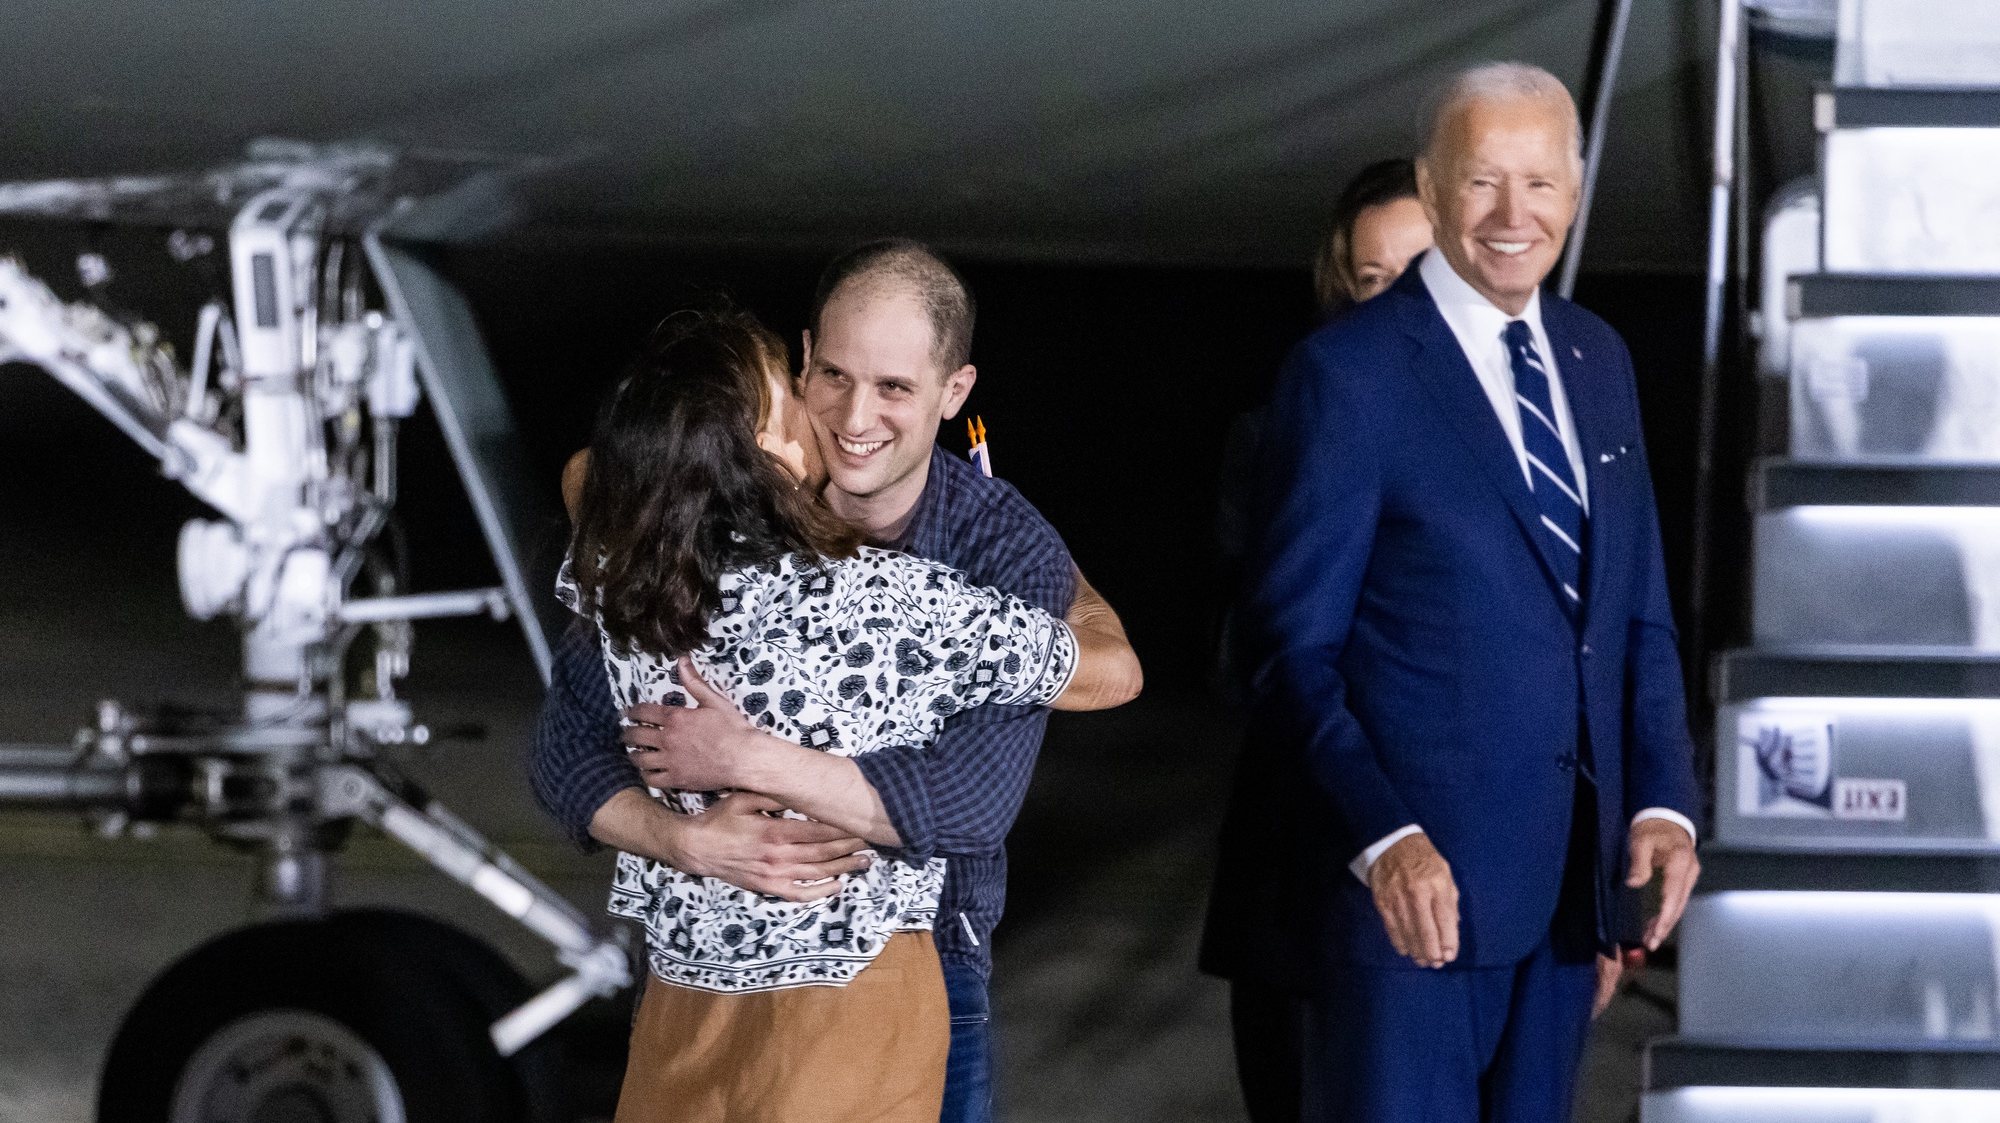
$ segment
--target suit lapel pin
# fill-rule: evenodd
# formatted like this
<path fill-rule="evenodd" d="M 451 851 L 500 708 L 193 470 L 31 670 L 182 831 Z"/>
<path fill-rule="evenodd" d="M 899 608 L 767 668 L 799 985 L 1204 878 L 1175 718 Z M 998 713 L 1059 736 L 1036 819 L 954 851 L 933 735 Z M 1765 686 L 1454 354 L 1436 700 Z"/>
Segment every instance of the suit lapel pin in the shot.
<path fill-rule="evenodd" d="M 1579 348 L 1573 346 L 1571 348 L 1573 357 L 1577 360 L 1582 360 L 1583 356 Z"/>

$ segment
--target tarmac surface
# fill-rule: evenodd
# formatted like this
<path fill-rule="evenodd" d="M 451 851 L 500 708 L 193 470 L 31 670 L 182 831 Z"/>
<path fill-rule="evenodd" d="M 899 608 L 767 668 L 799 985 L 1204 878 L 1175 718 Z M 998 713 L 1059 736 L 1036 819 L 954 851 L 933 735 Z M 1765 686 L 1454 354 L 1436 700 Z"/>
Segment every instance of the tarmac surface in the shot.
<path fill-rule="evenodd" d="M 1213 841 L 1236 739 L 1235 723 L 1195 691 L 1158 690 L 1121 713 L 1057 718 L 1014 843 L 1009 916 L 996 938 L 1001 1115 L 1016 1121 L 1239 1120 L 1223 985 L 1192 967 Z M 173 530 L 197 509 L 135 459 L 83 466 L 62 461 L 61 442 L 27 442 L 0 454 L 0 601 L 0 742 L 64 742 L 101 697 L 227 704 L 234 676 L 234 639 L 228 627 L 192 624 L 181 615 L 172 574 Z M 97 840 L 72 817 L 0 812 L 0 1122 L 77 1123 L 90 1119 L 102 1056 L 124 1013 L 159 970 L 209 937 L 262 916 L 252 861 L 181 828 L 149 840 Z M 578 855 L 561 843 L 530 802 L 521 765 L 540 692 L 522 642 L 510 625 L 454 622 L 420 628 L 415 673 L 404 690 L 432 726 L 485 725 L 483 741 L 441 744 L 400 759 L 450 806 L 593 916 L 600 915 L 610 858 Z M 534 981 L 552 980 L 557 968 L 548 950 L 493 910 L 383 840 L 360 838 L 337 866 L 335 903 L 392 905 L 441 917 L 493 941 Z M 1656 971 L 1598 1023 L 1577 1117 L 1590 1123 L 1635 1121 L 1639 1043 L 1671 1030 L 1672 976 Z M 578 1065 L 574 1080 L 607 1111 L 619 1053 L 620 1011 L 610 1003 L 589 1013 L 577 1040 L 601 1044 L 597 1062 Z"/>

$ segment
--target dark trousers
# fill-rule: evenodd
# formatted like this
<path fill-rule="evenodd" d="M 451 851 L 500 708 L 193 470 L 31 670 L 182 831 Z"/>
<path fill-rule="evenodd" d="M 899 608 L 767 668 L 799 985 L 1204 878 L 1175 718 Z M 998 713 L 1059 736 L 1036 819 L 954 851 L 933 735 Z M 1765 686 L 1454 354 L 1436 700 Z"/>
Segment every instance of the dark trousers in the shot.
<path fill-rule="evenodd" d="M 1571 1092 L 1588 1030 L 1596 968 L 1591 960 L 1572 961 L 1558 955 L 1552 942 L 1546 940 L 1527 959 L 1507 967 L 1432 970 L 1359 968 L 1339 974 L 1332 989 L 1307 1004 L 1303 1036 L 1304 1074 L 1300 1118 L 1315 1123 L 1554 1123 L 1569 1119 Z"/>
<path fill-rule="evenodd" d="M 1569 1119 L 1573 1085 L 1589 1029 L 1600 912 L 1596 894 L 1595 792 L 1590 784 L 1579 782 L 1559 904 L 1548 935 L 1523 961 L 1498 967 L 1386 968 L 1356 966 L 1333 973 L 1326 988 L 1305 999 L 1240 981 L 1232 987 L 1232 1013 L 1239 1077 L 1253 1123 L 1553 1123 Z"/>
<path fill-rule="evenodd" d="M 1307 1004 L 1300 996 L 1252 981 L 1238 980 L 1231 981 L 1230 1006 L 1233 1042 L 1239 1082 L 1250 1123 L 1297 1123 L 1300 1118 L 1300 1095 L 1303 1084 L 1302 1057 L 1304 1022 Z"/>

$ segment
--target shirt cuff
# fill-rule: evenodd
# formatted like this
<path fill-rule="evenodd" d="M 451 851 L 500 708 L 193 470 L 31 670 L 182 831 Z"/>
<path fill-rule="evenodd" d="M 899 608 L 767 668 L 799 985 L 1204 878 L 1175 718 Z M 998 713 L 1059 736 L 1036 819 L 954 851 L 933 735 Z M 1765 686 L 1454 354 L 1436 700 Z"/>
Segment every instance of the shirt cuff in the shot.
<path fill-rule="evenodd" d="M 590 827 L 595 815 L 611 798 L 629 787 L 648 791 L 638 771 L 621 755 L 584 758 L 577 760 L 578 771 L 567 786 L 564 802 L 566 813 L 561 822 L 564 832 L 577 847 L 588 854 L 603 848 L 591 834 Z"/>
<path fill-rule="evenodd" d="M 937 845 L 937 827 L 926 772 L 926 755 L 922 750 L 897 746 L 878 751 L 861 754 L 852 758 L 863 778 L 877 792 L 889 820 L 903 843 L 897 853 L 910 865 L 922 865 L 933 856 Z"/>
<path fill-rule="evenodd" d="M 1657 807 L 1641 810 L 1634 817 L 1631 823 L 1635 826 L 1640 822 L 1651 819 L 1662 819 L 1673 823 L 1683 828 L 1688 834 L 1691 840 L 1698 841 L 1699 836 L 1694 824 L 1687 816 L 1668 808 Z"/>
<path fill-rule="evenodd" d="M 1420 826 L 1411 824 L 1392 832 L 1367 848 L 1349 863 L 1349 869 L 1364 885 L 1368 885 L 1373 864 L 1391 847 L 1406 837 L 1424 832 Z"/>
<path fill-rule="evenodd" d="M 1373 864 L 1391 847 L 1406 837 L 1424 832 L 1420 826 L 1411 824 L 1392 832 L 1368 847 L 1349 864 L 1350 871 L 1365 885 L 1370 883 L 1369 879 Z M 1698 834 L 1691 820 L 1680 813 L 1666 808 L 1648 808 L 1638 813 L 1633 820 L 1634 825 L 1647 819 L 1663 819 L 1681 826 L 1688 834 L 1691 840 L 1698 840 Z"/>

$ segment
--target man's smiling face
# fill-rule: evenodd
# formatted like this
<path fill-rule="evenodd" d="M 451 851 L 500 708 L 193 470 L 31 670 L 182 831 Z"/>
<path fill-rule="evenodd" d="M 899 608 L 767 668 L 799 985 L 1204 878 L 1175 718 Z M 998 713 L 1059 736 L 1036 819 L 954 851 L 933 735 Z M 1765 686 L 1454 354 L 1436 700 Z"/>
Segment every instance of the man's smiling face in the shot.
<path fill-rule="evenodd" d="M 927 478 L 927 467 L 940 422 L 957 414 L 976 378 L 970 364 L 953 371 L 940 370 L 931 319 L 917 293 L 903 286 L 861 279 L 842 286 L 822 309 L 817 335 L 808 334 L 802 396 L 829 475 L 828 501 L 838 510 L 866 526 L 884 516 L 892 523 L 913 508 Z"/>
<path fill-rule="evenodd" d="M 1570 120 L 1563 106 L 1545 98 L 1509 97 L 1470 101 L 1459 108 L 1419 166 L 1419 191 L 1435 228 L 1437 248 L 1461 278 L 1503 311 L 1518 315 L 1557 261 L 1576 211 L 1580 186 L 1580 166 Z"/>

